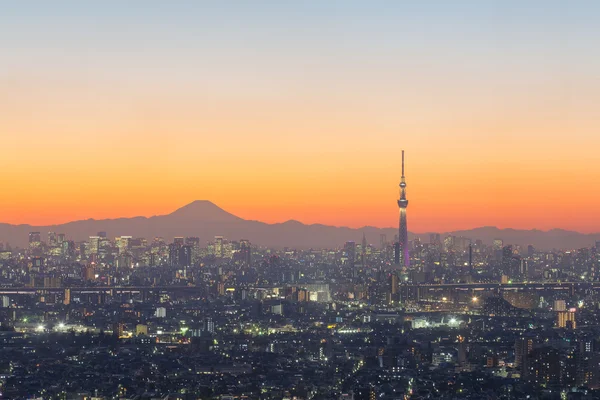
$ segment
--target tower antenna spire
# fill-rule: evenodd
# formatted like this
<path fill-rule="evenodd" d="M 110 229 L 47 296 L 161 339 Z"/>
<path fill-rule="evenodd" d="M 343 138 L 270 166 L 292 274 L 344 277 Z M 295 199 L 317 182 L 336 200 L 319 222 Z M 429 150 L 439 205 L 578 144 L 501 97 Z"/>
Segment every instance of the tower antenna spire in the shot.
<path fill-rule="evenodd" d="M 402 177 L 404 177 L 404 150 L 402 150 Z"/>

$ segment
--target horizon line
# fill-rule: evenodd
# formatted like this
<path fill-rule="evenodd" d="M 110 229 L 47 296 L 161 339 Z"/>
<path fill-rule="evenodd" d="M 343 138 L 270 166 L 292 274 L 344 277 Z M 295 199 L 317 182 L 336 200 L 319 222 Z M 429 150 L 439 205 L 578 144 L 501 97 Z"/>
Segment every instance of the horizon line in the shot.
<path fill-rule="evenodd" d="M 5 225 L 17 227 L 22 227 L 26 226 L 34 228 L 39 227 L 51 227 L 86 221 L 112 221 L 124 219 L 131 219 L 142 218 L 146 219 L 169 216 L 195 203 L 203 202 L 204 203 L 209 203 L 226 213 L 241 220 L 251 222 L 257 222 L 269 225 L 278 225 L 293 222 L 299 223 L 306 226 L 323 226 L 344 229 L 360 230 L 367 229 L 386 229 L 395 230 L 398 228 L 391 226 L 382 227 L 371 225 L 366 225 L 354 228 L 349 226 L 341 225 L 335 225 L 320 223 L 306 223 L 296 219 L 292 218 L 279 222 L 266 222 L 255 219 L 246 219 L 238 216 L 222 208 L 210 200 L 202 199 L 197 199 L 185 204 L 166 214 L 124 216 L 98 219 L 94 218 L 77 219 L 59 223 L 55 223 L 47 225 L 35 225 L 28 223 L 14 224 L 0 221 L 0 225 Z M 502 228 L 492 225 L 483 225 L 470 228 L 460 229 L 449 231 L 433 231 L 415 232 L 407 231 L 413 235 L 423 235 L 435 233 L 442 234 L 474 230 L 486 228 L 491 228 L 499 230 L 528 231 L 536 231 L 546 233 L 557 230 L 577 233 L 583 235 L 599 235 L 600 231 L 596 231 L 587 233 L 575 230 L 556 227 L 546 230 L 535 228 L 516 228 L 508 227 Z"/>

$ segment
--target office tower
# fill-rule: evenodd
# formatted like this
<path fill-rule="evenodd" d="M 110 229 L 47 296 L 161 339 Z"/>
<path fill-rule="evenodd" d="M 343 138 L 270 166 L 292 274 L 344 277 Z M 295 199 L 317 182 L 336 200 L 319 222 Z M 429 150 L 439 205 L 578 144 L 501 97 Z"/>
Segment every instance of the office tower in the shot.
<path fill-rule="evenodd" d="M 131 239 L 132 241 L 132 236 L 122 236 L 116 239 L 118 250 L 119 248 L 119 254 L 121 254 L 128 251 L 129 249 Z"/>
<path fill-rule="evenodd" d="M 528 245 L 527 249 L 527 253 L 528 257 L 533 257 L 535 253 L 535 249 L 533 245 Z"/>
<path fill-rule="evenodd" d="M 391 304 L 398 301 L 399 299 L 398 289 L 399 289 L 398 281 L 398 277 L 396 273 L 392 272 L 390 276 L 389 285 L 390 285 L 388 299 L 388 303 Z"/>
<path fill-rule="evenodd" d="M 381 234 L 380 237 L 380 247 L 383 251 L 386 248 L 387 244 L 387 238 L 385 234 Z"/>
<path fill-rule="evenodd" d="M 155 311 L 155 317 L 160 318 L 165 318 L 166 316 L 166 308 L 164 307 L 157 307 Z"/>
<path fill-rule="evenodd" d="M 89 240 L 88 254 L 97 254 L 99 253 L 100 243 L 100 236 L 91 236 L 90 235 Z"/>
<path fill-rule="evenodd" d="M 349 241 L 345 243 L 344 248 L 344 258 L 346 259 L 346 263 L 350 268 L 354 268 L 356 255 L 356 245 L 354 241 Z"/>
<path fill-rule="evenodd" d="M 223 249 L 223 236 L 215 236 L 214 241 L 214 253 L 216 257 L 223 257 L 224 252 Z"/>
<path fill-rule="evenodd" d="M 183 237 L 175 237 L 173 241 L 174 244 L 178 246 L 183 246 L 185 241 Z"/>
<path fill-rule="evenodd" d="M 451 235 L 444 237 L 443 247 L 445 252 L 450 252 L 455 250 L 456 244 L 456 237 L 452 235 Z"/>
<path fill-rule="evenodd" d="M 363 235 L 361 249 L 361 264 L 362 268 L 365 268 L 366 266 L 366 253 L 367 243 L 366 238 L 364 233 L 363 231 Z"/>
<path fill-rule="evenodd" d="M 392 273 L 391 275 L 390 282 L 390 291 L 392 295 L 396 295 L 398 292 L 398 277 L 396 273 Z"/>
<path fill-rule="evenodd" d="M 133 266 L 133 257 L 128 253 L 123 253 L 118 256 L 116 260 L 116 265 L 118 269 L 128 268 L 127 269 L 134 267 Z"/>
<path fill-rule="evenodd" d="M 52 247 L 56 246 L 57 244 L 57 236 L 55 232 L 48 232 L 48 245 Z"/>
<path fill-rule="evenodd" d="M 575 312 L 569 311 L 558 311 L 557 314 L 557 321 L 556 326 L 559 328 L 565 328 L 576 329 L 576 323 Z"/>
<path fill-rule="evenodd" d="M 520 262 L 520 266 L 519 270 L 520 274 L 524 277 L 528 277 L 528 260 L 524 259 L 521 259 Z"/>
<path fill-rule="evenodd" d="M 473 269 L 472 258 L 473 251 L 472 244 L 470 243 L 468 248 L 469 250 L 469 260 L 468 262 L 469 272 L 472 276 L 473 273 Z"/>
<path fill-rule="evenodd" d="M 494 239 L 493 244 L 493 250 L 502 250 L 503 246 L 503 240 L 501 239 Z"/>
<path fill-rule="evenodd" d="M 214 333 L 215 329 L 215 325 L 214 322 L 211 317 L 208 317 L 204 319 L 204 326 L 203 330 L 210 333 Z"/>
<path fill-rule="evenodd" d="M 179 246 L 175 243 L 171 243 L 173 244 L 169 244 L 168 248 L 169 260 L 169 265 L 173 267 L 176 267 L 180 265 L 179 258 L 180 254 L 179 249 L 180 251 L 180 246 Z"/>
<path fill-rule="evenodd" d="M 31 249 L 35 249 L 40 247 L 41 245 L 41 236 L 40 232 L 30 232 L 29 235 L 29 248 Z"/>
<path fill-rule="evenodd" d="M 184 245 L 179 248 L 178 266 L 184 267 L 188 267 L 192 265 L 192 250 L 191 246 L 187 245 Z"/>
<path fill-rule="evenodd" d="M 554 311 L 558 312 L 561 311 L 566 311 L 566 304 L 565 300 L 554 300 L 553 312 Z"/>
<path fill-rule="evenodd" d="M 402 173 L 400 187 L 400 198 L 398 201 L 398 205 L 400 210 L 399 225 L 398 255 L 397 259 L 401 265 L 408 266 L 410 265 L 409 255 L 407 222 L 406 209 L 408 205 L 408 201 L 406 198 L 406 185 L 404 171 L 404 150 L 402 150 Z"/>
<path fill-rule="evenodd" d="M 241 241 L 240 239 L 240 260 L 245 266 L 250 267 L 251 265 L 251 246 L 249 241 L 247 240 L 242 239 Z"/>
<path fill-rule="evenodd" d="M 200 239 L 197 237 L 186 237 L 185 240 L 185 245 L 187 245 L 191 247 L 192 251 L 192 262 L 195 263 L 199 260 L 200 256 L 201 247 L 200 246 Z"/>
<path fill-rule="evenodd" d="M 503 239 L 494 239 L 492 247 L 493 256 L 495 261 L 501 262 L 503 260 L 502 259 Z"/>
<path fill-rule="evenodd" d="M 101 238 L 105 238 L 107 237 L 107 233 L 105 231 L 101 231 L 97 233 L 97 236 Z"/>
<path fill-rule="evenodd" d="M 439 233 L 433 233 L 431 234 L 430 235 L 430 244 L 432 244 L 437 250 L 441 250 L 442 245 L 441 236 Z"/>
<path fill-rule="evenodd" d="M 66 258 L 73 257 L 75 252 L 75 243 L 72 241 L 66 241 L 66 240 L 62 242 L 62 256 Z"/>
<path fill-rule="evenodd" d="M 514 348 L 515 356 L 515 360 L 514 364 L 516 369 L 517 369 L 521 372 L 522 376 L 526 374 L 527 370 L 527 359 L 529 355 L 533 349 L 533 339 L 528 337 L 520 337 L 515 342 L 515 350 Z"/>
<path fill-rule="evenodd" d="M 502 268 L 504 273 L 510 276 L 514 276 L 514 271 L 511 270 L 511 268 L 513 260 L 513 252 L 512 247 L 511 245 L 507 245 L 502 248 L 501 259 Z"/>
<path fill-rule="evenodd" d="M 58 245 L 62 245 L 62 244 L 65 240 L 65 234 L 63 233 L 61 233 L 57 235 L 57 243 Z"/>

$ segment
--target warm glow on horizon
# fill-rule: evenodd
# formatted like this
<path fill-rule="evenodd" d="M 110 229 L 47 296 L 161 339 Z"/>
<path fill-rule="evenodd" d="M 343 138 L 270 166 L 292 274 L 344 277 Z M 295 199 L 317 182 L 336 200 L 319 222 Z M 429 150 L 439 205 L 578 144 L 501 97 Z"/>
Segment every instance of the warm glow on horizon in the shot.
<path fill-rule="evenodd" d="M 90 218 L 97 219 L 167 214 L 196 199 L 205 199 L 242 218 L 274 223 L 289 220 L 352 227 L 397 227 L 401 148 L 405 150 L 409 232 L 448 231 L 487 226 L 533 229 L 563 228 L 585 232 L 600 232 L 600 177 L 599 150 L 600 58 L 595 41 L 599 28 L 589 12 L 577 10 L 561 18 L 561 9 L 543 9 L 508 2 L 502 10 L 473 3 L 464 16 L 461 10 L 430 12 L 413 5 L 389 4 L 378 9 L 352 3 L 341 11 L 331 5 L 279 6 L 272 9 L 199 9 L 199 5 L 178 5 L 164 13 L 156 3 L 144 10 L 114 2 L 119 13 L 108 15 L 98 5 L 73 3 L 69 12 L 42 2 L 35 16 L 16 5 L 0 16 L 0 35 L 4 56 L 0 71 L 1 186 L 0 223 L 46 225 Z M 491 21 L 482 27 L 481 14 Z M 410 22 L 419 14 L 421 23 Z"/>

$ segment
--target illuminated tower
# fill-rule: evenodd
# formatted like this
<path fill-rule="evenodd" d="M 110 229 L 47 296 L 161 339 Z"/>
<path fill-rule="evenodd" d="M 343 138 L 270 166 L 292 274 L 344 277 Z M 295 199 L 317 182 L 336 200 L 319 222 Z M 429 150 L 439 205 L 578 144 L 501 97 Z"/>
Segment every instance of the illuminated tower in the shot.
<path fill-rule="evenodd" d="M 410 266 L 408 243 L 408 235 L 407 224 L 406 209 L 408 205 L 408 201 L 406 198 L 406 185 L 404 171 L 404 150 L 402 150 L 402 173 L 400 185 L 400 199 L 398 200 L 398 204 L 400 213 L 399 220 L 399 238 L 398 245 L 399 263 L 404 266 Z"/>

